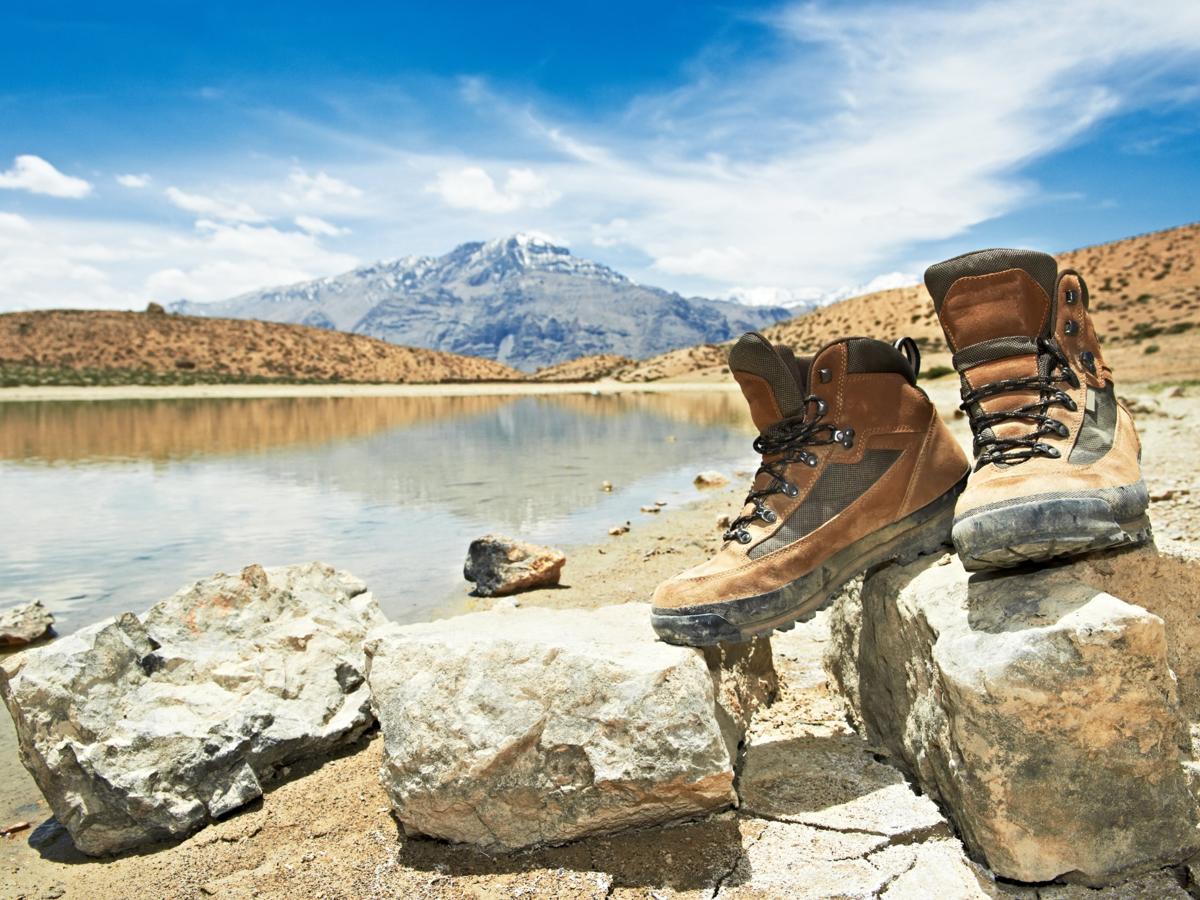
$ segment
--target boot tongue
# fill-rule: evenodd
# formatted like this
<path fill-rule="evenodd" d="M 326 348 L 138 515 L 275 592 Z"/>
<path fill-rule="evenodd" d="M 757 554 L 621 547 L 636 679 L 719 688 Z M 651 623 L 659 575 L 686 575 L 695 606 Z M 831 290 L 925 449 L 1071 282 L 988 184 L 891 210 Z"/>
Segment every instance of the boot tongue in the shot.
<path fill-rule="evenodd" d="M 954 355 L 954 363 L 966 388 L 976 388 L 990 383 L 1039 375 L 1038 338 L 1051 333 L 1057 265 L 1053 257 L 1032 250 L 982 250 L 932 265 L 925 273 L 925 280 Z M 1006 393 L 984 399 L 976 405 L 980 412 L 994 413 L 1037 402 L 1039 393 L 1032 390 Z M 996 438 L 1021 438 L 1033 430 L 1029 422 L 1016 418 L 993 425 L 989 430 Z"/>
<path fill-rule="evenodd" d="M 925 273 L 925 281 L 944 329 L 955 352 L 986 341 L 1004 338 L 1036 338 L 1048 332 L 1051 321 L 1051 302 L 1057 275 L 1057 264 L 1053 257 L 1040 252 L 1024 250 L 992 249 L 967 254 L 930 266 Z"/>
<path fill-rule="evenodd" d="M 803 413 L 808 361 L 797 359 L 789 348 L 775 348 L 767 339 L 757 332 L 748 332 L 737 341 L 729 355 L 729 367 L 738 382 L 749 405 L 752 419 L 761 432 L 784 418 Z"/>

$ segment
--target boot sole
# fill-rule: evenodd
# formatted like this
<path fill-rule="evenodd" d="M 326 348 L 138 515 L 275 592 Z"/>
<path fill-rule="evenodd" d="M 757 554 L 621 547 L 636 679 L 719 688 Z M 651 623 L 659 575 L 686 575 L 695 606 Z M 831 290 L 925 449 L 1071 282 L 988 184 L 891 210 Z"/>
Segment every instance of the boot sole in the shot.
<path fill-rule="evenodd" d="M 1146 511 L 1150 501 L 1143 481 L 1131 485 L 1086 492 L 1037 495 L 976 510 L 955 519 L 952 531 L 953 542 L 965 569 L 975 571 L 1012 567 L 1116 547 L 1137 545 L 1148 540 L 1152 532 Z"/>
<path fill-rule="evenodd" d="M 747 598 L 676 609 L 653 609 L 651 617 L 652 625 L 659 638 L 668 643 L 689 646 L 709 646 L 721 643 L 738 643 L 779 630 L 791 630 L 797 622 L 808 621 L 823 608 L 856 576 L 888 562 L 908 563 L 923 555 L 949 550 L 955 501 L 966 485 L 965 475 L 953 488 L 924 507 L 838 551 L 813 570 L 779 589 Z"/>

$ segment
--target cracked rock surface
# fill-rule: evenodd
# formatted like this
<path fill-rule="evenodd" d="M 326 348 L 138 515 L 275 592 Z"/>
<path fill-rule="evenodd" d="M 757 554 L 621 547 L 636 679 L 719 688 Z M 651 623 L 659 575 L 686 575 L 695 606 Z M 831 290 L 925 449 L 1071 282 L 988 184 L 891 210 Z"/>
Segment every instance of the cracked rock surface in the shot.
<path fill-rule="evenodd" d="M 1101 886 L 1120 879 L 1126 871 L 1178 864 L 1196 850 L 1199 818 L 1193 787 L 1195 766 L 1188 721 L 1195 721 L 1200 567 L 1192 554 L 1147 547 L 1032 571 L 968 576 L 954 556 L 883 568 L 866 578 L 860 597 L 844 594 L 834 606 L 828 664 L 865 735 L 890 755 L 951 817 L 969 849 L 999 875 L 1028 883 L 1063 879 Z"/>
<path fill-rule="evenodd" d="M 237 575 L 218 575 L 202 581 L 153 606 L 143 617 L 125 614 L 4 660 L 0 667 L 0 692 L 16 724 L 22 759 L 77 848 L 89 854 L 107 854 L 186 834 L 262 795 L 262 781 L 293 759 L 317 758 L 354 741 L 372 722 L 361 642 L 368 630 L 384 620 L 362 581 L 318 563 L 270 569 L 252 565 Z"/>
<path fill-rule="evenodd" d="M 627 604 L 590 610 L 502 608 L 429 623 L 379 628 L 367 641 L 368 677 L 385 742 L 383 777 L 397 817 L 407 831 L 497 850 L 561 842 L 587 835 L 694 816 L 735 804 L 734 771 L 738 747 L 753 713 L 776 689 L 768 642 L 706 652 L 659 643 L 650 628 L 647 604 Z"/>

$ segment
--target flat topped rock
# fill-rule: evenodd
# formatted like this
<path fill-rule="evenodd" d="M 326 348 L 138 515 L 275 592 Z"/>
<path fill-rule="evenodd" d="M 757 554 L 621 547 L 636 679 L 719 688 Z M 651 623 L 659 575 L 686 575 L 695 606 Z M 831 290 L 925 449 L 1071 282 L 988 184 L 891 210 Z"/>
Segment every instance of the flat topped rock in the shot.
<path fill-rule="evenodd" d="M 15 722 L 23 761 L 79 849 L 90 854 L 112 853 L 187 833 L 261 795 L 262 780 L 290 761 L 322 755 L 354 740 L 372 723 L 361 643 L 367 631 L 384 620 L 362 581 L 318 563 L 271 569 L 251 566 L 238 575 L 216 575 L 161 601 L 141 618 L 126 613 L 0 663 L 0 692 Z"/>
<path fill-rule="evenodd" d="M 20 647 L 38 640 L 48 635 L 54 623 L 54 615 L 39 601 L 35 600 L 24 605 L 0 611 L 0 647 Z"/>
<path fill-rule="evenodd" d="M 1198 847 L 1200 811 L 1190 786 L 1196 768 L 1189 730 L 1196 708 L 1197 663 L 1192 652 L 1200 634 L 1200 565 L 1193 553 L 1146 548 L 1086 558 L 1033 571 L 967 575 L 955 557 L 879 569 L 865 580 L 859 601 L 845 594 L 834 606 L 827 666 L 848 699 L 851 713 L 872 743 L 884 749 L 949 814 L 967 846 L 999 875 L 1031 883 L 1063 878 L 1094 884 L 1109 883 L 1130 870 L 1179 863 Z"/>
<path fill-rule="evenodd" d="M 407 831 L 500 850 L 560 842 L 591 834 L 692 816 L 736 803 L 734 768 L 738 746 L 754 709 L 774 694 L 775 682 L 769 644 L 762 642 L 706 651 L 666 645 L 654 639 L 647 604 L 629 604 L 592 610 L 503 609 L 411 626 L 388 625 L 374 632 L 367 642 L 368 677 L 385 742 L 383 777 L 397 816 Z"/>

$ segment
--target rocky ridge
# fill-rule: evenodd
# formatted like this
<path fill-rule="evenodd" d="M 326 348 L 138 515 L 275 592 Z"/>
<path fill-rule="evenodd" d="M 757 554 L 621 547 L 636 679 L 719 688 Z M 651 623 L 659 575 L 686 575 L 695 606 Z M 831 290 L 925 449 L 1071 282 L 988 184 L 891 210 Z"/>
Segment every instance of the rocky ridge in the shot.
<path fill-rule="evenodd" d="M 363 334 L 404 345 L 429 348 L 495 360 L 527 372 L 586 356 L 620 354 L 638 359 L 696 343 L 722 341 L 788 316 L 782 307 L 749 307 L 736 302 L 684 296 L 634 282 L 607 266 L 572 255 L 568 249 L 533 235 L 520 234 L 497 240 L 462 244 L 441 257 L 409 257 L 367 265 L 338 276 L 257 291 L 216 303 L 176 302 L 171 309 L 187 314 L 291 322 Z"/>

